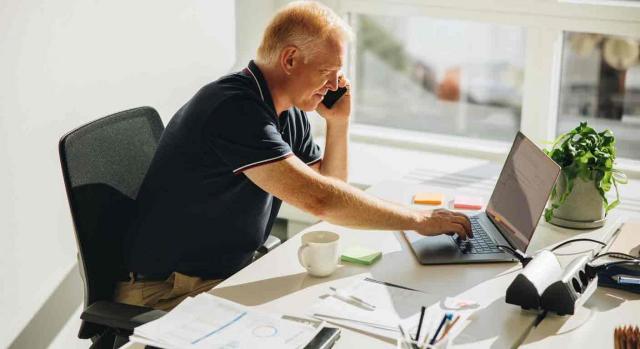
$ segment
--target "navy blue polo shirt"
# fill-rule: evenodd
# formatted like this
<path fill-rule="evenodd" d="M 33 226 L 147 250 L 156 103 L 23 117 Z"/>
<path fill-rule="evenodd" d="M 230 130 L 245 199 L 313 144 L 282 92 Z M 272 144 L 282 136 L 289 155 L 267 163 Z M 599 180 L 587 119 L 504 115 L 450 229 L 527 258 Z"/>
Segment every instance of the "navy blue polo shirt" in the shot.
<path fill-rule="evenodd" d="M 303 111 L 293 107 L 277 116 L 268 87 L 261 72 L 252 61 L 243 71 L 225 76 L 203 87 L 174 115 L 165 130 L 137 197 L 138 215 L 126 242 L 127 262 L 130 271 L 153 274 L 176 272 L 208 278 L 226 278 L 250 262 L 254 252 L 266 240 L 282 202 L 254 184 L 242 173 L 246 169 L 293 156 L 310 165 L 322 159 L 320 147 L 313 141 L 307 116 Z"/>

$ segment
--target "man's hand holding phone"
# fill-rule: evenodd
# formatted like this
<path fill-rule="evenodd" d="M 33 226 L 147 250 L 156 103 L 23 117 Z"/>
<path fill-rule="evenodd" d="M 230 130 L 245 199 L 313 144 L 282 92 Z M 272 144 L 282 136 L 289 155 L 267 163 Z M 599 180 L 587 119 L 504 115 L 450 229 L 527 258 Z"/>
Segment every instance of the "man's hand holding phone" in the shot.
<path fill-rule="evenodd" d="M 338 89 L 334 91 L 329 90 L 322 102 L 318 104 L 316 111 L 328 122 L 348 122 L 351 111 L 351 86 L 349 80 L 341 74 L 338 80 Z"/>

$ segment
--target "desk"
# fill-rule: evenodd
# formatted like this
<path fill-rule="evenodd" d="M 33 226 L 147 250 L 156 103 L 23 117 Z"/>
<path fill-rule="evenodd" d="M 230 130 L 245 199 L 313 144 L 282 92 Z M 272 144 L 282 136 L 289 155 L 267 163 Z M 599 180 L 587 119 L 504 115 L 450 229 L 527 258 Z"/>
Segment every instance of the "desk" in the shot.
<path fill-rule="evenodd" d="M 400 232 L 354 230 L 322 222 L 306 230 L 329 230 L 340 234 L 342 249 L 355 244 L 381 250 L 384 254 L 381 260 L 371 266 L 345 264 L 328 278 L 310 277 L 298 263 L 297 252 L 300 242 L 300 233 L 279 247 L 218 285 L 211 293 L 242 304 L 266 311 L 296 315 L 306 315 L 306 310 L 322 296 L 329 293 L 329 286 L 340 288 L 367 274 L 376 279 L 398 284 L 421 290 L 441 297 L 454 296 L 477 301 L 481 306 L 461 333 L 453 342 L 454 346 L 504 348 L 510 347 L 522 337 L 534 320 L 536 315 L 521 311 L 518 307 L 504 303 L 505 291 L 521 267 L 514 263 L 462 265 L 425 266 L 419 264 L 404 237 Z M 416 191 L 434 190 L 438 188 L 410 181 L 389 181 L 370 187 L 367 192 L 386 199 L 408 204 Z M 341 338 L 334 348 L 393 348 L 394 343 L 347 329 L 343 329 Z M 559 241 L 578 236 L 574 231 L 558 228 L 541 222 L 528 250 L 530 252 Z M 606 240 L 611 231 L 609 222 L 604 228 L 584 233 L 579 236 Z M 563 252 L 577 252 L 593 247 L 577 243 L 563 248 Z M 623 312 L 631 314 L 627 307 L 619 307 Z M 539 341 L 530 343 L 546 345 Z"/>

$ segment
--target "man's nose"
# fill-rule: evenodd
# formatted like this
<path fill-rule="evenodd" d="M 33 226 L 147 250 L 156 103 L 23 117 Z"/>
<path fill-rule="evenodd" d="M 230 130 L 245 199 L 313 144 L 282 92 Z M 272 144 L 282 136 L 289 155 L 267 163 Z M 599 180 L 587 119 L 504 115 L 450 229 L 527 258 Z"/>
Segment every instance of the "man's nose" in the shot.
<path fill-rule="evenodd" d="M 327 82 L 327 86 L 330 90 L 335 91 L 338 89 L 338 81 L 339 73 L 337 72 L 334 74 L 333 74 Z"/>

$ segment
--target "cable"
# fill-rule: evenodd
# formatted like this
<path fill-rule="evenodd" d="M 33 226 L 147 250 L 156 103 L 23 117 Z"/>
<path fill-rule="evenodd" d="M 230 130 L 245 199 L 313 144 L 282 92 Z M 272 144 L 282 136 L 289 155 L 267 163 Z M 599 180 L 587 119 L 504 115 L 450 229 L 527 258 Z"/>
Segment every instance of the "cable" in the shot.
<path fill-rule="evenodd" d="M 500 248 L 501 249 L 505 249 L 511 253 L 514 254 L 516 254 L 516 250 L 511 247 L 510 246 L 497 244 L 496 247 Z"/>
<path fill-rule="evenodd" d="M 598 259 L 602 257 L 608 256 L 614 258 L 622 259 L 627 260 L 631 260 L 638 259 L 638 257 L 629 254 L 618 252 L 607 252 L 605 253 L 596 255 L 592 260 L 593 261 Z"/>
<path fill-rule="evenodd" d="M 537 316 L 534 323 L 534 327 L 537 327 L 545 318 L 548 312 L 549 311 L 545 310 Z"/>
<path fill-rule="evenodd" d="M 500 249 L 505 250 L 515 257 L 522 265 L 524 268 L 532 259 L 533 258 L 520 251 L 512 248 L 512 247 L 505 245 L 501 245 L 497 244 L 496 247 Z"/>
<path fill-rule="evenodd" d="M 612 266 L 618 265 L 631 264 L 640 264 L 640 260 L 636 259 L 632 260 L 627 260 L 612 262 L 599 265 L 595 266 L 597 268 L 601 270 L 603 269 L 607 269 Z"/>
<path fill-rule="evenodd" d="M 518 250 L 516 250 L 509 246 L 505 245 L 495 245 L 499 248 L 508 252 L 518 259 L 524 268 L 533 258 Z M 601 241 L 588 238 L 578 238 L 576 239 L 571 239 L 563 242 L 558 245 L 554 246 L 550 251 L 552 252 L 558 249 L 563 246 L 576 242 L 591 242 L 599 244 L 603 246 L 607 244 Z"/>
<path fill-rule="evenodd" d="M 599 272 L 607 269 L 612 266 L 619 265 L 629 264 L 634 265 L 640 265 L 640 259 L 633 259 L 631 260 L 627 260 L 612 262 L 596 265 L 586 264 L 585 271 L 589 277 L 589 278 L 593 278 Z"/>
<path fill-rule="evenodd" d="M 590 242 L 597 243 L 603 246 L 607 246 L 605 245 L 607 244 L 601 241 L 588 238 L 578 238 L 576 239 L 571 239 L 563 242 L 558 245 L 554 246 L 550 251 L 554 251 L 561 247 L 571 243 L 584 241 L 585 242 Z"/>

